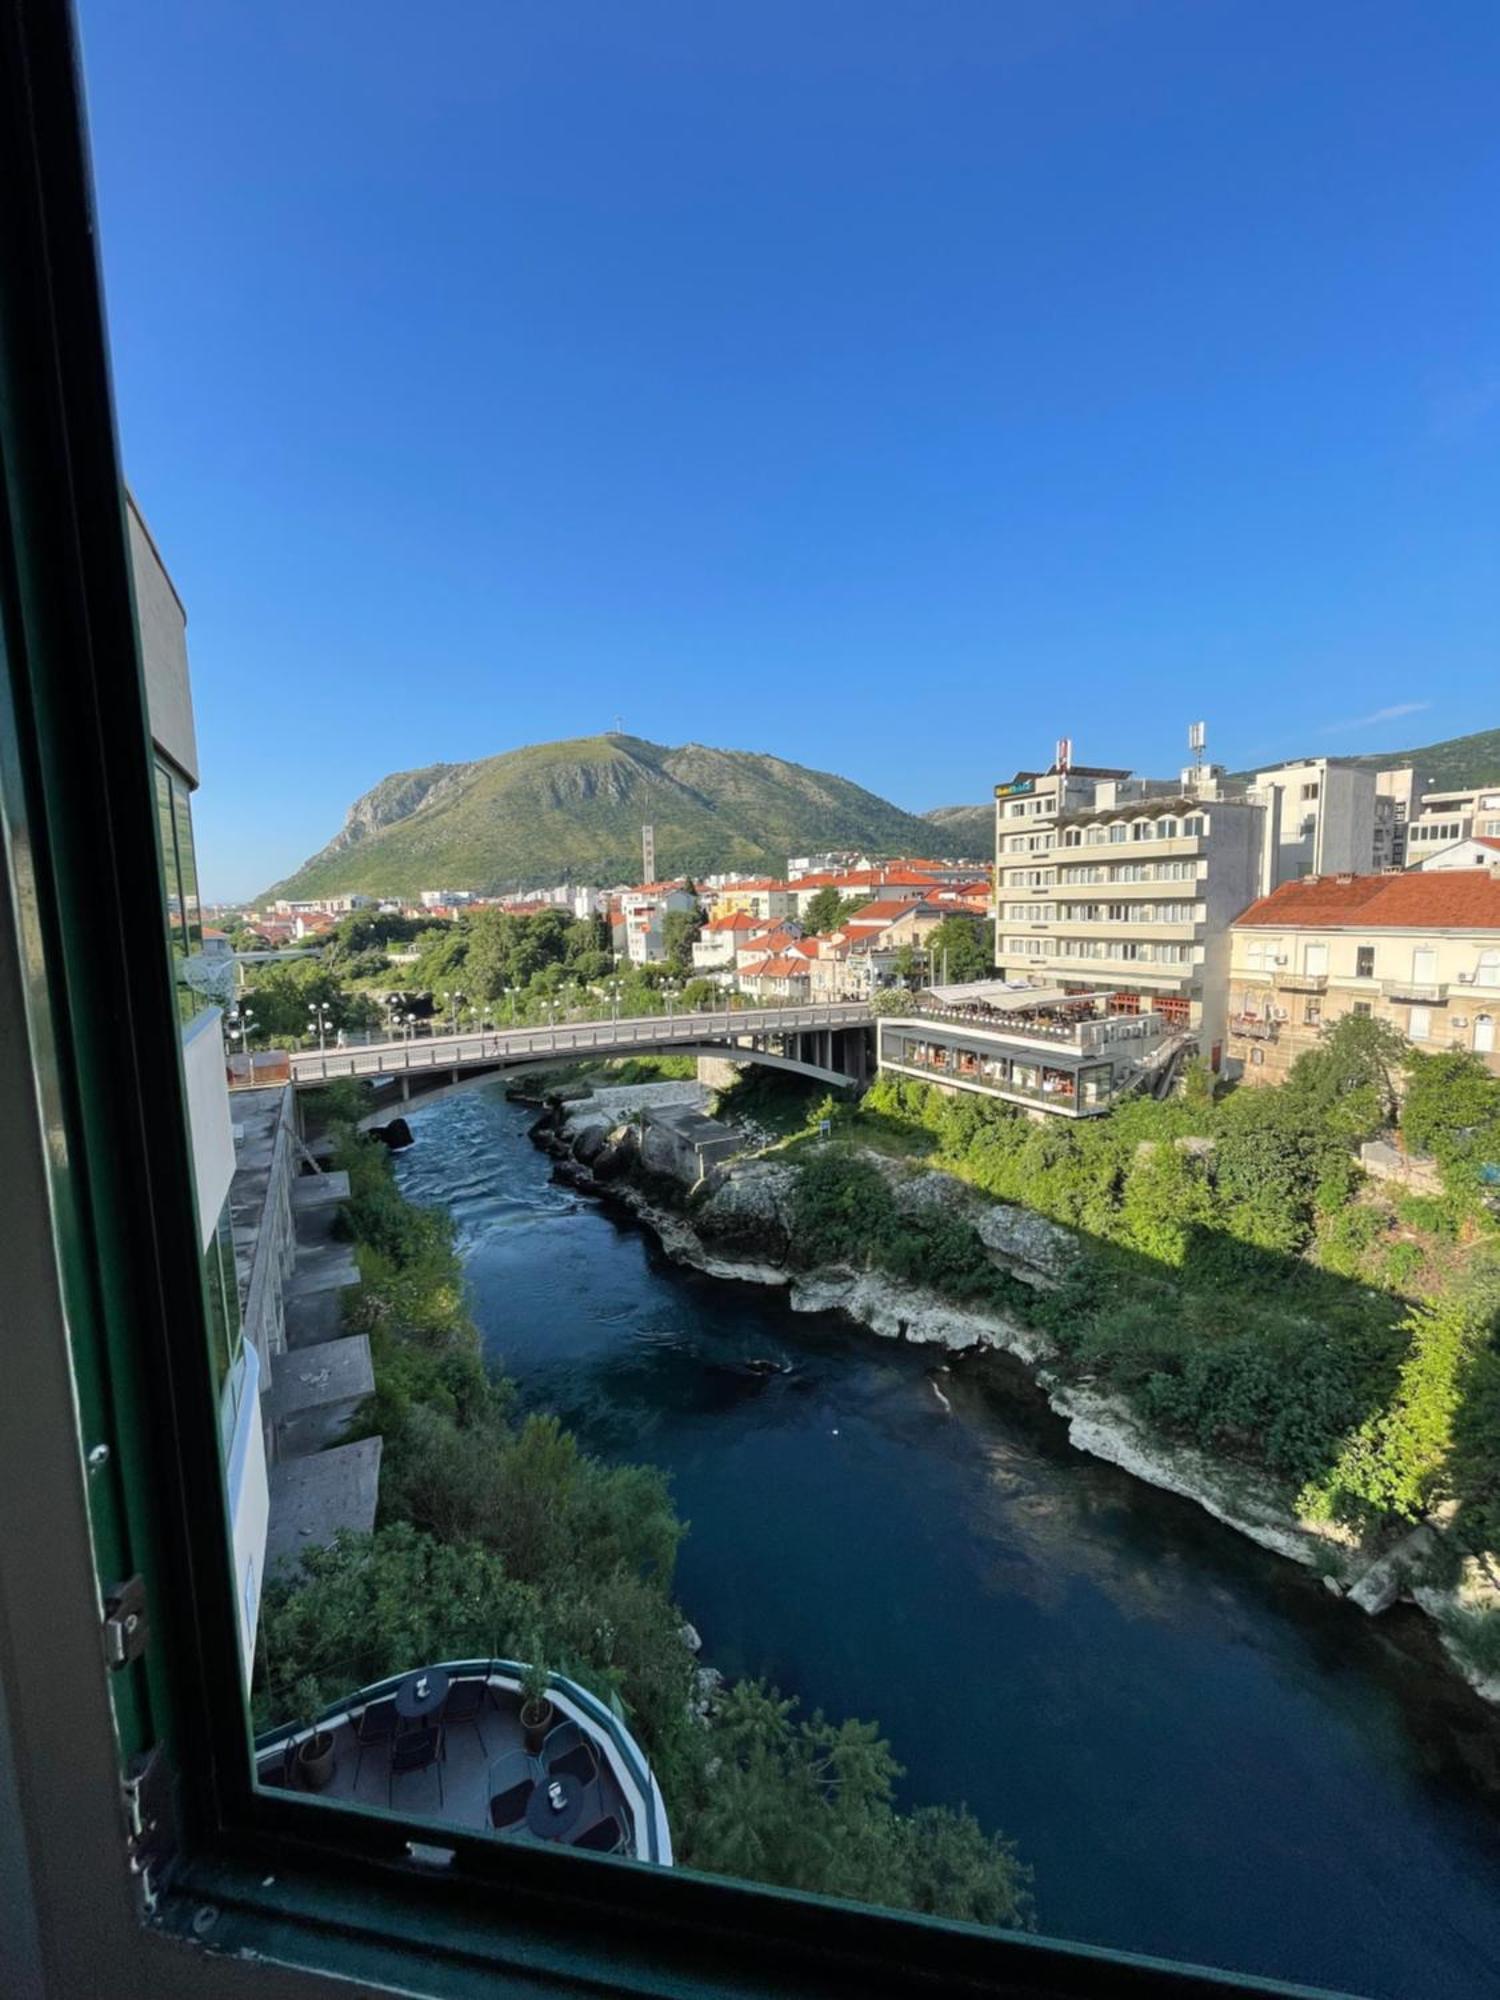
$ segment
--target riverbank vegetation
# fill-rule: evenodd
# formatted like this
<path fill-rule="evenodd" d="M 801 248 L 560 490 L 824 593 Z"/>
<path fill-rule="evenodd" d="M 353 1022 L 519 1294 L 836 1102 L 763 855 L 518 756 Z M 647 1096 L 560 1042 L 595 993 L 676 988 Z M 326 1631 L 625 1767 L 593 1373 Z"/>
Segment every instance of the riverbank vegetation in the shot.
<path fill-rule="evenodd" d="M 374 1531 L 307 1554 L 297 1577 L 268 1585 L 260 1623 L 255 1704 L 258 1722 L 286 1719 L 289 1700 L 324 1702 L 420 1661 L 475 1654 L 540 1660 L 621 1707 L 663 1786 L 679 1863 L 812 1891 L 1012 1927 L 1030 1922 L 1030 1874 L 1009 1845 L 960 1809 L 896 1810 L 897 1765 L 876 1724 L 806 1715 L 760 1680 L 724 1685 L 696 1665 L 671 1588 L 674 1557 L 686 1527 L 674 1510 L 665 1476 L 651 1465 L 608 1465 L 588 1455 L 552 1415 L 517 1413 L 512 1385 L 487 1370 L 468 1307 L 450 1218 L 400 1196 L 385 1148 L 357 1133 L 361 1087 L 337 1084 L 321 1095 L 334 1166 L 351 1176 L 346 1216 L 363 1283 L 347 1296 L 348 1329 L 369 1334 L 377 1386 L 363 1425 L 384 1438 L 379 1519 Z"/>
<path fill-rule="evenodd" d="M 1268 1473 L 1300 1513 L 1363 1531 L 1440 1518 L 1459 1548 L 1486 1553 L 1500 1545 L 1500 1239 L 1481 1169 L 1500 1158 L 1500 1082 L 1471 1056 L 1413 1054 L 1381 1023 L 1349 1017 L 1299 1060 L 1284 1086 L 1215 1095 L 1203 1085 L 1165 1103 L 1132 1099 L 1102 1120 L 1033 1122 L 998 1101 L 884 1075 L 856 1106 L 831 1099 L 808 1107 L 801 1130 L 776 1151 L 798 1168 L 791 1224 L 794 1260 L 878 1269 L 1044 1329 L 1075 1372 L 1123 1395 L 1156 1430 Z M 1070 1269 L 1059 1289 L 1035 1291 L 996 1268 L 962 1202 L 915 1203 L 903 1195 L 904 1179 L 932 1168 L 1078 1232 Z M 1435 1161 L 1441 1188 L 1423 1196 L 1365 1177 L 1358 1146 L 1383 1131 Z"/>

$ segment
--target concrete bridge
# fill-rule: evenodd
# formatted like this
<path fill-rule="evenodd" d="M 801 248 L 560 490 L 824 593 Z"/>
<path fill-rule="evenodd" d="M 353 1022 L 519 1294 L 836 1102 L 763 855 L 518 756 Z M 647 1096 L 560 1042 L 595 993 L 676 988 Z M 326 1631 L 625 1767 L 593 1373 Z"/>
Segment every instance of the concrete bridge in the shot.
<path fill-rule="evenodd" d="M 291 1083 L 302 1089 L 345 1077 L 388 1077 L 403 1082 L 406 1096 L 414 1083 L 447 1084 L 466 1074 L 522 1067 L 546 1067 L 576 1059 L 674 1054 L 757 1063 L 780 1068 L 835 1086 L 866 1081 L 872 1063 L 871 1036 L 875 1015 L 869 1003 L 851 1002 L 653 1016 L 450 1034 L 294 1054 L 289 1057 Z"/>

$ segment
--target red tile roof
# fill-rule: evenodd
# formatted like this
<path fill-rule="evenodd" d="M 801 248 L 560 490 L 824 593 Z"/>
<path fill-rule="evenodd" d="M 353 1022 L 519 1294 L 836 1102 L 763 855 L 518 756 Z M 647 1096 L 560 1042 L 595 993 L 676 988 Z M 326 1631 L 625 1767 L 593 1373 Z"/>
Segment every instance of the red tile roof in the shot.
<path fill-rule="evenodd" d="M 1235 928 L 1395 928 L 1421 931 L 1491 929 L 1500 930 L 1500 881 L 1488 868 L 1343 877 L 1326 876 L 1285 883 L 1250 906 L 1235 922 Z"/>
<path fill-rule="evenodd" d="M 763 959 L 751 962 L 741 967 L 740 976 L 754 978 L 770 977 L 777 978 L 809 976 L 809 961 L 801 957 L 770 955 Z"/>
<path fill-rule="evenodd" d="M 934 911 L 920 898 L 907 899 L 883 899 L 872 902 L 852 914 L 847 923 L 862 926 L 873 924 L 883 925 L 897 921 L 915 911 L 924 912 L 936 918 L 942 913 Z"/>

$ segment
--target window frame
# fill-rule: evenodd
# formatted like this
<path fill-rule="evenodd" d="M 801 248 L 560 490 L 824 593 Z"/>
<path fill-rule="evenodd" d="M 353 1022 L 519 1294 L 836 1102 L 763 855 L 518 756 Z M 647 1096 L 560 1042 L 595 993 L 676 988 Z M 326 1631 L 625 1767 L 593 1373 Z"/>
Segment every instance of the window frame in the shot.
<path fill-rule="evenodd" d="M 63 1965 L 54 1990 L 93 1990 L 106 1963 L 115 1990 L 194 1995 L 349 1993 L 348 1981 L 454 1993 L 734 1991 L 1041 1994 L 1126 2000 L 1297 1990 L 1116 1953 L 602 1858 L 530 1850 L 426 1820 L 256 1792 L 252 1783 L 176 1009 L 168 953 L 130 948 L 123 914 L 159 906 L 157 807 L 114 429 L 75 27 L 66 0 L 13 0 L 0 14 L 0 422 L 0 607 L 9 675 L 0 696 L 7 871 L 24 864 L 35 895 L 0 975 L 25 1006 L 0 1041 L 9 1081 L 32 1076 L 22 1137 L 50 1200 L 21 1365 L 38 1398 L 24 1413 L 50 1453 L 60 1528 L 45 1550 L 0 1550 L 11 1606 L 33 1609 L 34 1655 L 4 1685 L 9 1730 L 18 1688 L 41 1741 L 67 1744 L 69 1784 L 28 1768 L 21 1781 L 27 1835 L 45 1850 L 32 1878 Z M 174 1857 L 155 1873 L 155 1902 L 141 1923 L 118 1788 L 125 1758 L 155 1750 L 171 1778 Z M 135 1571 L 145 1579 L 151 1635 L 143 1656 L 104 1678 L 93 1588 Z M 15 1509 L 28 1466 L 0 1462 L 0 1499 Z M 77 1706 L 42 1699 L 51 1669 L 77 1691 Z M 7 924 L 17 919 L 9 871 L 0 891 Z"/>

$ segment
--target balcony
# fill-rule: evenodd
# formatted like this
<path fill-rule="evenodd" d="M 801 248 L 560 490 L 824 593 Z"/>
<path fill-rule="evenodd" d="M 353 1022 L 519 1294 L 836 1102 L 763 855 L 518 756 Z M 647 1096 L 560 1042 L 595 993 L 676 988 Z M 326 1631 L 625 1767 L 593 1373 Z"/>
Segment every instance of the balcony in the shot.
<path fill-rule="evenodd" d="M 376 1808 L 397 1807 L 452 1826 L 510 1841 L 581 1846 L 671 1867 L 672 1847 L 663 1801 L 645 1757 L 624 1724 L 594 1695 L 560 1674 L 548 1676 L 554 1728 L 571 1723 L 566 1739 L 552 1738 L 533 1754 L 521 1723 L 523 1665 L 507 1660 L 465 1660 L 427 1666 L 360 1689 L 316 1718 L 316 1729 L 332 1739 L 333 1764 L 321 1796 Z M 312 1719 L 256 1738 L 256 1775 L 261 1786 L 298 1791 L 310 1789 L 299 1753 L 315 1732 Z M 393 1755 L 393 1744 L 429 1727 L 437 1734 L 432 1761 L 407 1769 Z M 553 1777 L 564 1779 L 567 1805 L 556 1833 L 545 1793 Z M 459 1703 L 471 1708 L 470 1719 L 459 1720 Z M 401 1712 L 416 1707 L 416 1717 L 402 1722 Z M 358 1735 L 363 1718 L 367 1740 L 362 1748 Z M 508 1802 L 492 1816 L 492 1800 Z"/>
<path fill-rule="evenodd" d="M 1327 991 L 1328 983 L 1328 973 L 1297 972 L 1289 970 L 1277 973 L 1275 983 L 1283 990 L 1296 993 L 1321 994 Z"/>
<path fill-rule="evenodd" d="M 1256 1015 L 1240 1014 L 1230 1016 L 1229 1027 L 1231 1034 L 1259 1041 L 1274 1042 L 1279 1036 L 1279 1024 Z"/>
<path fill-rule="evenodd" d="M 1383 996 L 1388 999 L 1423 1004 L 1440 1004 L 1447 1000 L 1449 989 L 1448 982 L 1429 982 L 1412 979 L 1384 979 L 1379 984 Z"/>

